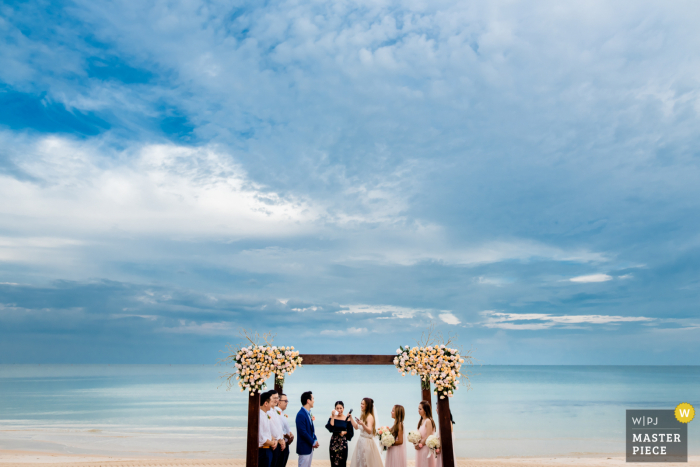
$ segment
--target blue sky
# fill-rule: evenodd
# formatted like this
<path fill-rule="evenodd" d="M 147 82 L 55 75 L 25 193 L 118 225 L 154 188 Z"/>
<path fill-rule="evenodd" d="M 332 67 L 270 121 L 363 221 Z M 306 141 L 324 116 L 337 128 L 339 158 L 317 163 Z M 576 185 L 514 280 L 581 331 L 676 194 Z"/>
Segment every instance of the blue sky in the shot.
<path fill-rule="evenodd" d="M 277 342 L 295 345 L 303 352 L 392 353 L 399 343 L 411 343 L 432 320 L 443 333 L 452 332 L 484 364 L 695 364 L 700 347 L 700 41 L 697 2 L 460 2 L 456 1 L 78 2 L 4 2 L 0 15 L 0 362 L 213 363 L 227 342 L 237 342 L 238 328 L 277 333 Z"/>

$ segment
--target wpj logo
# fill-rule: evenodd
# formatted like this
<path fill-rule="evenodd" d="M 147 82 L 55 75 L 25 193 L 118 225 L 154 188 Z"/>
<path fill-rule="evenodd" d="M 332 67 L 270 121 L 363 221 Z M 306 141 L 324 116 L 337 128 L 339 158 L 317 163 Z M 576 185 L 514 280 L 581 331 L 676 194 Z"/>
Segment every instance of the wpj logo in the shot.
<path fill-rule="evenodd" d="M 687 462 L 687 423 L 683 423 L 677 419 L 674 410 L 626 410 L 626 462 Z"/>

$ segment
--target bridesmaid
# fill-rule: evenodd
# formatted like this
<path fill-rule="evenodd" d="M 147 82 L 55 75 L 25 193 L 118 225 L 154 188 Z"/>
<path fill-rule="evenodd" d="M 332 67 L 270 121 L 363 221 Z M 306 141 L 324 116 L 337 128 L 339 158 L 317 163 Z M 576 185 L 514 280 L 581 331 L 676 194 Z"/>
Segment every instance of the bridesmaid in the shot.
<path fill-rule="evenodd" d="M 443 459 L 441 447 L 435 450 L 435 452 L 437 456 L 436 461 L 436 466 L 434 467 L 443 467 Z M 450 409 L 450 422 L 451 434 L 454 430 L 453 426 L 455 423 Z M 436 411 L 439 416 L 439 410 L 436 406 Z M 439 437 L 439 432 L 435 435 Z M 453 445 L 454 447 L 454 442 Z"/>
<path fill-rule="evenodd" d="M 435 432 L 435 424 L 432 417 L 432 413 L 430 403 L 424 400 L 419 403 L 418 413 L 422 417 L 418 424 L 418 430 L 421 435 L 421 440 L 415 447 L 416 451 L 416 456 L 415 467 L 435 467 L 435 456 L 431 455 L 429 457 L 430 450 L 425 444 L 427 438 Z"/>
<path fill-rule="evenodd" d="M 351 417 L 344 415 L 344 405 L 342 401 L 335 402 L 335 408 L 332 412 L 326 427 L 332 434 L 329 449 L 331 465 L 335 467 L 346 467 L 348 452 L 348 442 L 352 439 L 354 432 L 352 424 L 347 420 Z"/>
<path fill-rule="evenodd" d="M 403 423 L 405 416 L 405 411 L 403 406 L 399 405 L 395 405 L 392 409 L 391 413 L 391 417 L 395 420 L 391 432 L 395 440 L 394 444 L 388 448 L 385 463 L 385 467 L 407 467 L 407 459 L 405 437 L 404 427 Z"/>

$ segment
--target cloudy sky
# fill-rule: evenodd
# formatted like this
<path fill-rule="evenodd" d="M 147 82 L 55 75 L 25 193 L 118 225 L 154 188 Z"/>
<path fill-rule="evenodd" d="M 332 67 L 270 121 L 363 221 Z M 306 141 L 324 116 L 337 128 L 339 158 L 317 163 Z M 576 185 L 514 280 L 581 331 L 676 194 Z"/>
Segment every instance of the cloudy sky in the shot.
<path fill-rule="evenodd" d="M 277 343 L 294 345 L 303 352 L 392 353 L 399 344 L 411 343 L 430 322 L 452 334 L 484 364 L 696 364 L 700 345 L 700 41 L 698 2 L 601 2 L 326 1 L 34 1 L 1 4 L 0 17 L 0 362 L 212 363 L 227 342 L 238 342 L 238 328 L 275 332 Z"/>

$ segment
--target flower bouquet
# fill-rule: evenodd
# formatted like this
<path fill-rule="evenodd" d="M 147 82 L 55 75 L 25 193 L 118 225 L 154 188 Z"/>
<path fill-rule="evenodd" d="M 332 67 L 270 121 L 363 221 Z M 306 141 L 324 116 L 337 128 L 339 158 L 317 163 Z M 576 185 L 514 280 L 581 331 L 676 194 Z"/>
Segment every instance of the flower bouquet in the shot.
<path fill-rule="evenodd" d="M 429 436 L 426 440 L 426 446 L 428 446 L 431 452 L 427 455 L 429 459 L 431 455 L 435 455 L 437 459 L 437 455 L 436 450 L 440 448 L 441 447 L 440 438 L 433 434 Z"/>
<path fill-rule="evenodd" d="M 408 433 L 407 437 L 408 441 L 416 445 L 421 441 L 422 437 L 420 433 L 416 430 L 413 430 Z"/>
<path fill-rule="evenodd" d="M 391 432 L 391 427 L 384 426 L 377 429 L 377 434 L 380 443 L 384 451 L 385 451 L 394 444 L 395 440 L 394 436 Z"/>

